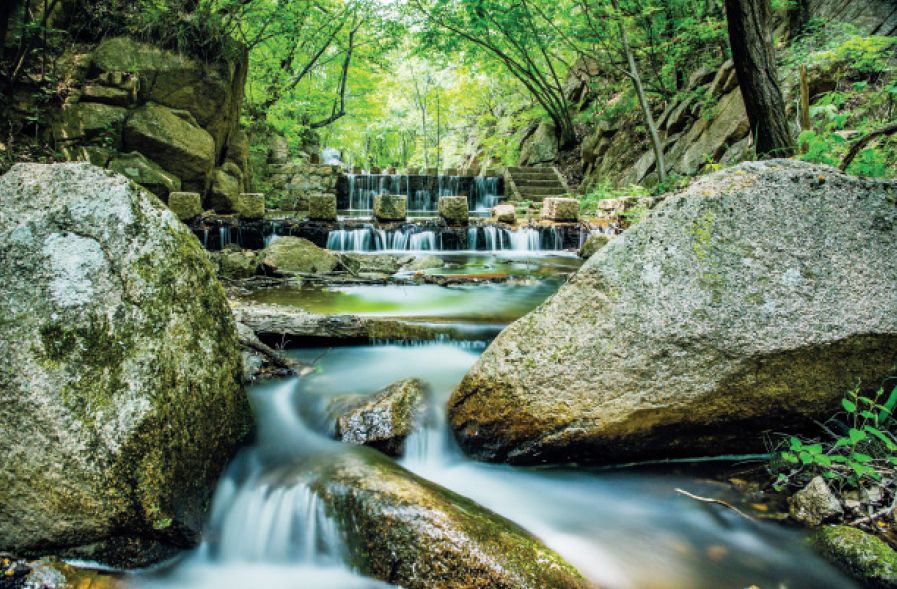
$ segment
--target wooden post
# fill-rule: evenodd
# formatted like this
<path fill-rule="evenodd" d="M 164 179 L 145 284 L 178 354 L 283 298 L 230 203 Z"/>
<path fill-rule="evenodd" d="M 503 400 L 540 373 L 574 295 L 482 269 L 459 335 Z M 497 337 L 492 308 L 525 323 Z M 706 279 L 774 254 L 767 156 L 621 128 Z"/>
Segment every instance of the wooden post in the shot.
<path fill-rule="evenodd" d="M 806 65 L 801 65 L 799 69 L 800 73 L 800 127 L 803 132 L 811 129 L 811 124 L 809 107 L 810 103 L 809 90 Z"/>

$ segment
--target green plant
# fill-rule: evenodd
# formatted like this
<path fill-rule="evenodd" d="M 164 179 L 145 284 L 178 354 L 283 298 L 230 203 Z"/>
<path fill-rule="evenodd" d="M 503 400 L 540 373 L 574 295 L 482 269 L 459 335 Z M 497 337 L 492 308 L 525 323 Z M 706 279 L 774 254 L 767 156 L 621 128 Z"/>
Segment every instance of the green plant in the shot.
<path fill-rule="evenodd" d="M 819 439 L 808 439 L 795 436 L 788 437 L 783 449 L 775 453 L 774 464 L 779 472 L 774 486 L 778 491 L 794 483 L 799 483 L 818 475 L 851 488 L 860 488 L 865 481 L 881 482 L 897 473 L 897 422 L 894 418 L 894 410 L 897 403 L 897 386 L 886 397 L 883 387 L 870 396 L 860 395 L 859 388 L 850 391 L 841 401 L 843 411 L 822 425 L 826 435 Z"/>

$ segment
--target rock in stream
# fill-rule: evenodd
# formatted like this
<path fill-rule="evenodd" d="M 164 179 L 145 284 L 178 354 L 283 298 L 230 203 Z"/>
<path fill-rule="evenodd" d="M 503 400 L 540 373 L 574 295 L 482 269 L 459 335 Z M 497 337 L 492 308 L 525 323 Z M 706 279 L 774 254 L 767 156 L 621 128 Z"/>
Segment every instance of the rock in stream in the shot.
<path fill-rule="evenodd" d="M 796 431 L 834 413 L 843 394 L 858 383 L 876 390 L 897 365 L 897 182 L 852 178 L 832 168 L 785 160 L 742 164 L 701 179 L 681 193 L 670 196 L 638 224 L 604 246 L 548 301 L 501 333 L 466 376 L 450 400 L 449 418 L 457 439 L 467 452 L 480 459 L 521 463 L 566 462 L 610 463 L 630 460 L 741 453 L 763 449 L 763 431 Z"/>

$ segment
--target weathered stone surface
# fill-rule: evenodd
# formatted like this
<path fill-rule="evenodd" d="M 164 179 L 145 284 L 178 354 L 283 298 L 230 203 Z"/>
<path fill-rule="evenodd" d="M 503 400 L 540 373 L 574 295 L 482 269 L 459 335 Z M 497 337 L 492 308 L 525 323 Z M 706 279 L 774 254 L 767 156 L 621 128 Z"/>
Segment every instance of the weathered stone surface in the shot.
<path fill-rule="evenodd" d="M 421 423 L 425 407 L 426 385 L 420 379 L 405 379 L 394 383 L 370 397 L 362 398 L 344 409 L 336 420 L 335 434 L 338 439 L 347 443 L 371 446 L 390 456 L 400 456 L 404 449 L 405 441 Z"/>
<path fill-rule="evenodd" d="M 578 253 L 579 257 L 587 260 L 590 258 L 602 248 L 610 241 L 610 237 L 608 235 L 601 233 L 591 233 L 583 244 Z"/>
<path fill-rule="evenodd" d="M 337 218 L 337 198 L 335 194 L 326 194 L 321 193 L 309 195 L 308 200 L 309 219 L 313 220 L 330 221 L 335 221 Z"/>
<path fill-rule="evenodd" d="M 105 104 L 93 103 L 77 103 L 63 106 L 57 118 L 51 124 L 51 130 L 54 140 L 60 142 L 78 141 L 83 142 L 105 138 L 108 147 L 114 148 L 119 147 L 122 128 L 127 113 L 126 109 Z"/>
<path fill-rule="evenodd" d="M 251 250 L 240 250 L 224 249 L 218 252 L 210 252 L 211 259 L 216 263 L 219 275 L 225 278 L 232 279 L 240 279 L 252 277 L 257 273 L 260 263 L 260 257 L 259 253 Z"/>
<path fill-rule="evenodd" d="M 265 195 L 261 193 L 241 193 L 237 200 L 236 212 L 240 218 L 250 220 L 263 219 L 266 211 L 265 200 Z"/>
<path fill-rule="evenodd" d="M 190 181 L 204 184 L 212 168 L 215 158 L 215 144 L 210 134 L 198 126 L 186 111 L 178 111 L 153 103 L 149 103 L 133 113 L 125 125 L 124 134 L 125 145 L 129 149 L 139 151 L 185 182 Z"/>
<path fill-rule="evenodd" d="M 848 574 L 863 582 L 864 586 L 879 589 L 897 589 L 897 553 L 885 542 L 879 538 L 854 527 L 839 525 L 837 526 L 826 526 L 816 532 L 812 538 L 815 548 L 829 560 Z"/>
<path fill-rule="evenodd" d="M 442 268 L 445 264 L 444 260 L 438 256 L 430 255 L 426 255 L 417 257 L 412 261 L 404 266 L 402 270 L 413 272 L 431 269 Z"/>
<path fill-rule="evenodd" d="M 812 526 L 817 526 L 827 520 L 843 514 L 843 509 L 840 502 L 828 486 L 822 476 L 816 476 L 805 487 L 793 495 L 789 501 L 789 510 L 793 518 L 805 524 Z"/>
<path fill-rule="evenodd" d="M 670 161 L 674 161 L 676 170 L 683 173 L 700 169 L 709 160 L 716 163 L 725 153 L 728 148 L 744 138 L 750 130 L 746 112 L 740 90 L 736 88 L 720 99 L 713 120 L 699 119 L 678 143 L 669 155 Z"/>
<path fill-rule="evenodd" d="M 479 458 L 519 462 L 564 461 L 608 462 L 763 450 L 762 430 L 793 431 L 834 413 L 843 394 L 859 382 L 874 388 L 892 373 L 897 356 L 897 283 L 893 253 L 897 247 L 897 183 L 850 178 L 831 168 L 784 160 L 748 163 L 702 178 L 682 193 L 669 196 L 637 224 L 599 251 L 547 302 L 509 327 L 492 343 L 455 392 L 449 406 L 451 424 L 462 447 Z"/>
<path fill-rule="evenodd" d="M 267 270 L 277 273 L 321 273 L 333 271 L 339 260 L 333 253 L 318 247 L 309 240 L 302 238 L 287 236 L 278 238 L 263 250 L 263 263 Z"/>
<path fill-rule="evenodd" d="M 242 182 L 240 177 L 223 168 L 218 168 L 212 173 L 210 186 L 207 199 L 207 205 L 218 213 L 224 213 L 224 214 L 237 212 L 240 207 L 240 194 Z"/>
<path fill-rule="evenodd" d="M 171 192 L 168 197 L 168 206 L 172 211 L 180 220 L 184 221 L 192 219 L 200 215 L 203 211 L 200 194 L 193 192 Z"/>
<path fill-rule="evenodd" d="M 497 222 L 512 224 L 516 223 L 516 210 L 513 204 L 500 204 L 492 208 L 492 215 Z"/>
<path fill-rule="evenodd" d="M 412 474 L 381 454 L 369 449 L 360 448 L 326 458 L 309 474 L 312 487 L 320 497 L 328 514 L 352 534 L 346 534 L 350 562 L 363 573 L 409 589 L 547 589 L 585 588 L 590 586 L 573 567 L 520 527 L 467 499 Z"/>
<path fill-rule="evenodd" d="M 207 130 L 218 149 L 223 148 L 229 133 L 237 126 L 245 76 L 245 63 L 238 59 L 228 63 L 209 64 L 191 59 L 177 52 L 165 50 L 124 37 L 117 37 L 104 40 L 94 52 L 92 61 L 94 70 L 112 73 L 125 72 L 135 75 L 138 80 L 138 98 L 141 102 L 150 101 L 175 109 L 188 111 L 200 126 Z"/>
<path fill-rule="evenodd" d="M 441 196 L 438 202 L 438 210 L 440 217 L 449 224 L 456 225 L 467 223 L 469 215 L 468 206 L 468 201 L 466 196 Z"/>
<path fill-rule="evenodd" d="M 58 551 L 113 563 L 122 562 L 121 550 L 132 549 L 144 564 L 195 542 L 214 483 L 251 424 L 248 403 L 240 384 L 242 367 L 232 315 L 208 259 L 193 235 L 156 198 L 123 177 L 87 164 L 19 164 L 0 179 L 0 259 L 10 261 L 0 264 L 0 355 L 0 418 L 4 431 L 0 441 L 0 549 L 17 552 Z"/>
<path fill-rule="evenodd" d="M 535 129 L 532 134 L 525 138 L 521 150 L 518 163 L 522 166 L 531 166 L 555 161 L 558 155 L 558 141 L 554 126 L 546 123 L 541 123 Z"/>
<path fill-rule="evenodd" d="M 128 154 L 121 154 L 113 158 L 108 164 L 109 169 L 121 174 L 144 187 L 164 201 L 168 199 L 170 193 L 179 191 L 181 187 L 180 179 L 166 171 L 159 165 L 137 152 L 132 152 Z"/>
<path fill-rule="evenodd" d="M 373 214 L 376 219 L 382 221 L 400 221 L 405 220 L 407 213 L 407 197 L 403 195 L 375 195 L 373 199 Z"/>
<path fill-rule="evenodd" d="M 395 274 L 403 265 L 409 261 L 410 257 L 399 257 L 387 255 L 375 255 L 359 253 L 340 253 L 339 258 L 340 262 L 348 271 L 354 275 L 366 273 L 375 273 L 389 275 Z"/>
<path fill-rule="evenodd" d="M 122 88 L 110 87 L 97 84 L 86 84 L 81 90 L 81 94 L 80 99 L 82 103 L 89 102 L 101 103 L 115 106 L 126 107 L 130 104 L 132 97 L 131 93 Z"/>
<path fill-rule="evenodd" d="M 550 197 L 544 199 L 541 214 L 542 219 L 554 221 L 578 221 L 580 206 L 578 200 L 574 198 L 558 198 Z"/>

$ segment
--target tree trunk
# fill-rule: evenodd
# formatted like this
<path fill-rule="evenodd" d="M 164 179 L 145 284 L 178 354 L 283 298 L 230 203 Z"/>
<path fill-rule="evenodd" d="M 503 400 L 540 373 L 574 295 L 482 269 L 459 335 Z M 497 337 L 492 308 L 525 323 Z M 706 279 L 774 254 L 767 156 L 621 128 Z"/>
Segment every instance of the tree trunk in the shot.
<path fill-rule="evenodd" d="M 789 21 L 789 32 L 792 39 L 796 38 L 802 34 L 805 26 L 810 18 L 809 0 L 796 0 L 795 4 L 790 8 L 788 13 Z"/>
<path fill-rule="evenodd" d="M 725 0 L 730 43 L 741 91 L 752 130 L 754 134 L 757 156 L 762 159 L 773 157 L 789 157 L 794 154 L 795 146 L 786 118 L 784 101 L 778 79 L 771 41 L 770 21 L 771 15 L 769 0 Z"/>
<path fill-rule="evenodd" d="M 639 73 L 624 22 L 619 20 L 619 28 L 621 41 L 627 59 L 629 75 L 637 95 L 643 114 L 643 120 L 648 130 L 655 156 L 658 178 L 660 182 L 666 181 L 666 166 L 663 145 L 658 133 L 656 125 Z M 612 0 L 612 4 L 619 17 L 622 19 L 617 0 Z"/>
<path fill-rule="evenodd" d="M 0 60 L 4 60 L 6 55 L 6 38 L 8 34 L 10 25 L 13 15 L 18 10 L 19 4 L 19 0 L 7 0 L 0 8 Z"/>

